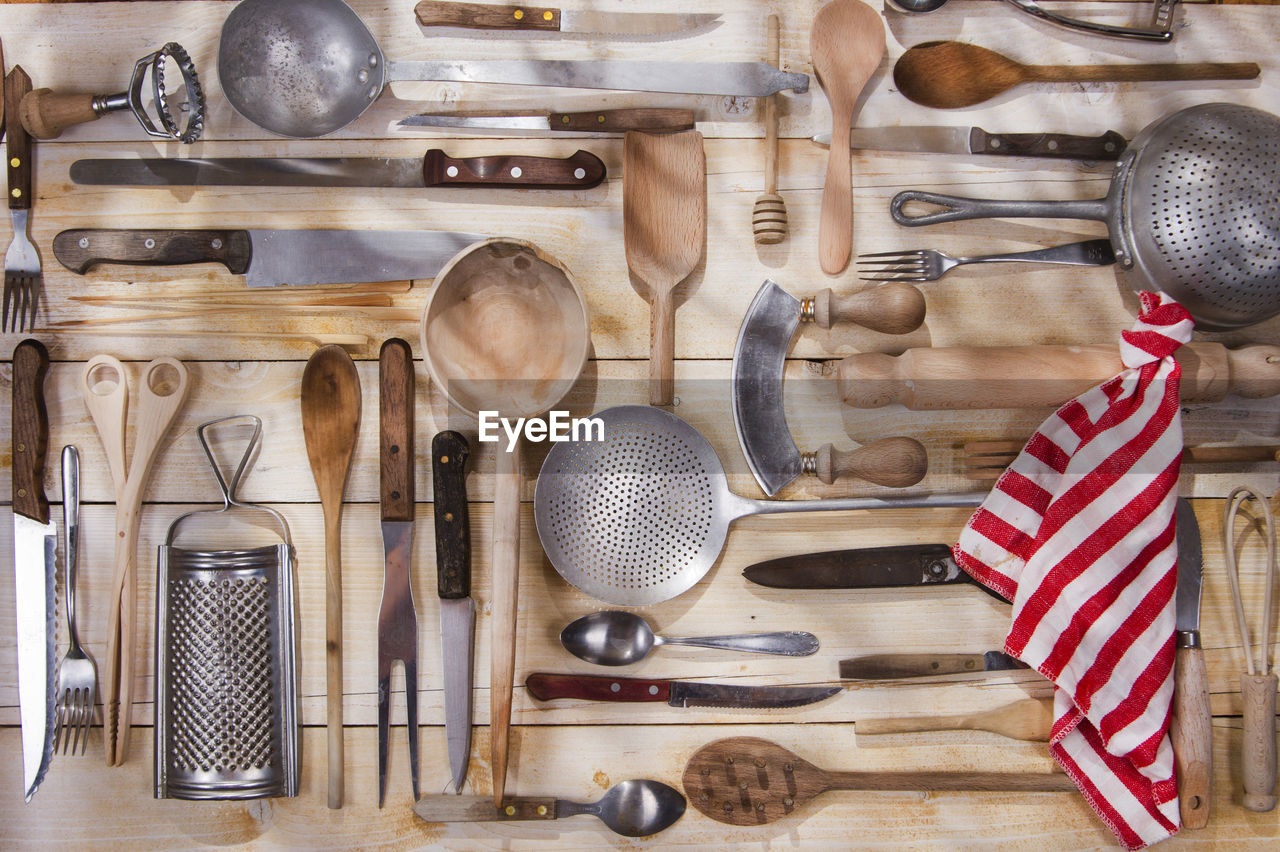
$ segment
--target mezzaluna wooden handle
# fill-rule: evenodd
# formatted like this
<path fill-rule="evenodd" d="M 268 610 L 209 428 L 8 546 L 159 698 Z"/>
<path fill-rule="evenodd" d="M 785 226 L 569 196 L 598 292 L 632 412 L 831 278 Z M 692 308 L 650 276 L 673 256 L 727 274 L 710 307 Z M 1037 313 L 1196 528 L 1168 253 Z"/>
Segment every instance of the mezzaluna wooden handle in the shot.
<path fill-rule="evenodd" d="M 15 347 L 12 358 L 12 507 L 14 512 L 46 525 L 49 519 L 49 506 L 44 489 L 45 462 L 49 435 L 48 420 L 43 388 L 49 365 L 49 355 L 43 343 L 34 339 L 25 339 Z"/>
<path fill-rule="evenodd" d="M 30 135 L 39 139 L 51 139 L 59 137 L 64 130 L 70 126 L 95 120 L 102 115 L 94 107 L 95 96 L 91 94 L 56 93 L 46 87 L 31 92 L 24 97 L 19 106 L 19 113 L 23 125 Z"/>
<path fill-rule="evenodd" d="M 533 673 L 526 678 L 525 685 L 531 696 L 540 701 L 548 701 L 558 699 L 574 699 L 621 702 L 655 702 L 670 700 L 670 681 L 664 681 L 633 678 L 580 675 L 566 675 L 547 673 Z"/>
<path fill-rule="evenodd" d="M 919 328 L 923 323 L 926 311 L 926 302 L 920 290 L 908 284 L 897 282 L 892 282 L 862 290 L 847 296 L 837 295 L 829 288 L 818 292 L 814 298 L 814 324 L 828 330 L 834 322 L 845 322 L 857 324 L 872 330 L 888 334 L 906 334 Z"/>
<path fill-rule="evenodd" d="M 397 522 L 414 521 L 414 368 L 409 344 L 401 338 L 391 338 L 384 342 L 380 350 L 379 363 L 380 397 L 380 491 L 381 520 Z"/>
<path fill-rule="evenodd" d="M 248 231 L 223 229 L 73 229 L 60 232 L 54 237 L 52 245 L 55 258 L 69 270 L 81 274 L 100 263 L 148 266 L 181 265 L 211 262 L 223 264 L 232 274 L 245 274 L 251 260 L 251 245 Z"/>
<path fill-rule="evenodd" d="M 33 150 L 31 139 L 21 121 L 19 105 L 24 97 L 31 91 L 31 80 L 20 65 L 15 65 L 4 79 L 5 125 L 5 155 L 8 172 L 9 206 L 11 210 L 31 209 L 33 201 L 33 182 L 34 172 L 32 160 Z"/>
<path fill-rule="evenodd" d="M 470 596 L 471 578 L 471 551 L 469 519 L 465 474 L 465 465 L 471 451 L 466 437 L 454 430 L 437 433 L 432 442 L 432 459 L 438 596 L 443 599 L 458 599 Z"/>
<path fill-rule="evenodd" d="M 1175 756 L 1181 817 L 1183 828 L 1200 829 L 1206 826 L 1209 818 L 1212 775 L 1212 717 L 1210 708 L 1207 675 L 1202 650 L 1198 647 L 1183 647 L 1180 635 L 1175 658 L 1175 686 L 1170 731 Z"/>
<path fill-rule="evenodd" d="M 1129 82 L 1254 79 L 1260 75 L 1260 66 L 1255 63 L 1241 62 L 1237 63 L 1173 63 L 1063 66 L 1049 66 L 1031 65 L 1025 66 L 1027 81 L 1054 82 Z"/>
<path fill-rule="evenodd" d="M 836 479 L 850 476 L 888 487 L 902 488 L 914 485 L 924 478 L 928 468 L 927 451 L 919 441 L 905 437 L 888 437 L 849 451 L 839 451 L 831 444 L 824 444 L 816 453 L 816 474 L 823 483 L 832 484 Z"/>
<path fill-rule="evenodd" d="M 494 800 L 497 806 L 502 807 L 507 769 L 511 707 L 515 669 L 515 647 L 517 631 L 520 540 L 521 445 L 518 440 L 509 451 L 498 451 L 497 470 L 495 479 L 492 560 L 491 678 L 490 682 L 491 714 L 491 753 Z"/>
<path fill-rule="evenodd" d="M 438 26 L 449 26 L 476 29 L 559 31 L 561 23 L 560 9 L 522 6 L 509 6 L 461 2 L 443 2 L 439 0 L 423 0 L 414 7 L 418 23 L 425 27 Z"/>
<path fill-rule="evenodd" d="M 565 158 L 526 156 L 491 156 L 467 158 L 451 158 L 440 149 L 432 149 L 424 156 L 423 167 L 424 182 L 427 187 L 488 187 L 511 188 L 578 189 L 594 188 L 604 180 L 607 170 L 599 157 L 587 151 L 580 150 Z"/>
<path fill-rule="evenodd" d="M 1275 727 L 1278 680 L 1275 672 L 1264 675 L 1241 675 L 1243 710 L 1242 770 L 1245 808 L 1255 812 L 1268 812 L 1276 808 L 1277 754 Z"/>

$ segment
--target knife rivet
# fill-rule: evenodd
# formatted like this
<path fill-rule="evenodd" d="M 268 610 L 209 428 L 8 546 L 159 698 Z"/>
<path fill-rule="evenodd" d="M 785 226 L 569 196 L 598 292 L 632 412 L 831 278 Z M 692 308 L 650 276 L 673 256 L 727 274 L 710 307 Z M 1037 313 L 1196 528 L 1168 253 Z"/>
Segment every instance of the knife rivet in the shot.
<path fill-rule="evenodd" d="M 517 166 L 511 169 L 510 173 L 512 178 L 520 178 L 522 175 L 522 169 Z"/>
<path fill-rule="evenodd" d="M 27 494 L 26 489 L 24 489 L 20 488 L 17 493 L 17 496 L 25 498 Z"/>
<path fill-rule="evenodd" d="M 1000 139 L 996 138 L 991 138 L 988 144 L 991 149 L 997 149 L 1001 147 L 1002 143 Z"/>
<path fill-rule="evenodd" d="M 13 198 L 20 198 L 22 195 L 21 189 L 15 188 L 10 191 Z"/>
<path fill-rule="evenodd" d="M 211 246 L 216 250 L 220 250 L 223 246 L 223 242 L 221 238 L 214 238 L 211 242 Z"/>
<path fill-rule="evenodd" d="M 524 19 L 524 10 L 518 9 L 513 11 L 513 17 L 518 21 Z"/>
<path fill-rule="evenodd" d="M 786 807 L 792 807 L 794 804 L 794 800 L 790 797 L 786 797 L 788 798 L 784 798 L 783 802 Z"/>
<path fill-rule="evenodd" d="M 544 805 L 539 805 L 537 809 L 537 814 L 544 817 L 547 813 L 547 807 Z"/>
<path fill-rule="evenodd" d="M 975 667 L 975 663 L 972 659 L 965 662 L 965 667 L 968 669 L 972 669 Z"/>
<path fill-rule="evenodd" d="M 757 767 L 763 768 L 765 765 L 765 761 L 761 758 L 757 758 L 754 762 Z"/>
<path fill-rule="evenodd" d="M 658 687 L 655 685 L 651 685 L 648 689 L 649 695 L 656 695 L 658 691 Z"/>
<path fill-rule="evenodd" d="M 596 120 L 598 124 L 604 124 L 606 120 L 606 116 L 602 114 L 597 114 Z"/>
<path fill-rule="evenodd" d="M 144 242 L 145 248 L 150 249 L 154 249 L 155 245 L 155 240 L 151 238 L 147 238 Z"/>
<path fill-rule="evenodd" d="M 458 168 L 455 166 L 449 166 L 446 170 L 446 174 L 450 177 L 457 177 L 459 172 Z"/>
<path fill-rule="evenodd" d="M 88 247 L 89 241 L 87 237 L 81 237 L 78 242 L 79 247 L 83 249 Z"/>
<path fill-rule="evenodd" d="M 398 445 L 392 445 L 389 449 L 390 453 L 395 454 L 399 453 L 400 449 Z"/>
<path fill-rule="evenodd" d="M 17 168 L 21 166 L 21 161 L 19 157 L 13 157 L 10 161 L 10 167 Z"/>
<path fill-rule="evenodd" d="M 20 443 L 15 446 L 16 452 L 25 452 L 25 444 Z"/>
<path fill-rule="evenodd" d="M 585 178 L 586 174 L 585 169 L 580 167 L 574 170 L 574 175 L 575 179 L 581 180 Z"/>
<path fill-rule="evenodd" d="M 610 686 L 610 690 L 615 693 L 619 692 L 621 688 L 620 684 L 614 681 Z"/>
<path fill-rule="evenodd" d="M 444 520 L 448 522 L 453 522 L 453 514 L 450 512 L 446 512 L 444 515 Z"/>
<path fill-rule="evenodd" d="M 504 813 L 508 816 L 514 815 L 516 811 L 515 807 L 511 805 L 507 805 L 504 810 Z"/>
<path fill-rule="evenodd" d="M 440 458 L 440 464 L 448 464 L 450 460 L 447 455 L 442 455 Z"/>
<path fill-rule="evenodd" d="M 545 21 L 551 21 L 554 17 L 552 11 L 544 11 L 542 16 Z"/>
<path fill-rule="evenodd" d="M 1058 142 L 1055 140 L 1050 140 L 1047 144 L 1048 149 L 1056 151 L 1059 146 Z"/>

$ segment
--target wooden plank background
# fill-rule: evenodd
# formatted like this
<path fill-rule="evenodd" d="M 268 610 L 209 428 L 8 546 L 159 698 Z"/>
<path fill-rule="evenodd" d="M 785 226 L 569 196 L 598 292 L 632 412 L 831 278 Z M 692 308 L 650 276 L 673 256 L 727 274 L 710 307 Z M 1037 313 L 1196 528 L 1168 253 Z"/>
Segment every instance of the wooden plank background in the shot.
<path fill-rule="evenodd" d="M 55 448 L 74 442 L 82 453 L 81 636 L 103 666 L 114 494 L 100 444 L 77 390 L 83 362 L 99 351 L 138 364 L 163 354 L 187 360 L 193 387 L 154 469 L 141 528 L 137 724 L 151 725 L 154 551 L 174 517 L 217 498 L 193 431 L 203 421 L 242 411 L 264 418 L 264 449 L 243 493 L 285 513 L 298 547 L 304 766 L 303 792 L 296 800 L 202 804 L 151 800 L 151 730 L 140 728 L 124 769 L 104 768 L 96 729 L 86 758 L 60 757 L 33 802 L 22 804 L 12 602 L 0 607 L 0 846 L 189 848 L 198 846 L 448 848 L 883 847 L 1110 848 L 1114 839 L 1078 796 L 1057 794 L 831 794 L 787 820 L 759 829 L 731 829 L 693 812 L 651 840 L 620 839 L 589 818 L 535 825 L 426 825 L 411 814 L 403 730 L 393 731 L 388 807 L 376 812 L 375 623 L 382 576 L 377 503 L 377 348 L 388 335 L 404 336 L 421 359 L 417 323 L 253 312 L 110 326 L 117 334 L 48 331 L 56 322 L 137 315 L 70 301 L 69 295 L 174 295 L 208 289 L 245 293 L 243 281 L 212 265 L 169 270 L 103 266 L 79 277 L 59 267 L 48 245 L 68 227 L 299 227 L 455 229 L 530 239 L 566 264 L 583 287 L 591 310 L 593 359 L 565 405 L 576 415 L 646 398 L 648 311 L 627 274 L 621 234 L 621 138 L 577 134 L 553 139 L 397 128 L 396 120 L 421 109 L 583 109 L 636 104 L 696 108 L 708 155 L 709 228 L 705 261 L 679 291 L 676 412 L 694 423 L 716 447 L 736 492 L 760 497 L 732 430 L 727 381 L 734 340 L 748 301 L 767 276 L 797 295 L 863 287 L 852 270 L 829 278 L 817 266 L 817 223 L 826 152 L 806 138 L 831 128 L 821 90 L 782 97 L 781 185 L 793 234 L 782 246 L 757 248 L 751 240 L 750 209 L 763 184 L 759 106 L 712 98 L 398 82 L 357 122 L 324 140 L 280 140 L 246 123 L 222 98 L 216 71 L 217 36 L 229 2 L 6 4 L 0 15 L 7 67 L 21 63 L 38 87 L 104 93 L 122 90 L 137 58 L 174 39 L 191 51 L 210 102 L 205 138 L 191 147 L 147 139 L 129 115 L 113 115 L 38 145 L 33 233 L 43 256 L 47 298 L 38 333 L 56 360 L 46 387 L 52 428 L 48 496 L 60 501 Z M 1122 132 L 1127 138 L 1164 113 L 1199 102 L 1224 99 L 1280 112 L 1276 9 L 1240 4 L 1183 7 L 1172 46 L 1098 39 L 1048 26 L 996 3 L 955 0 L 945 10 L 922 18 L 886 11 L 888 50 L 856 123 L 860 126 L 949 124 L 1007 131 Z M 753 712 L 535 701 L 516 688 L 510 793 L 591 799 L 625 778 L 650 777 L 676 785 L 694 749 L 723 735 L 754 734 L 774 739 L 826 768 L 1048 769 L 1045 747 L 976 732 L 857 737 L 857 719 L 975 711 L 1049 689 L 1036 675 L 1014 674 L 854 686 L 830 701 L 792 711 Z M 634 668 L 635 674 L 752 683 L 836 683 L 836 661 L 860 653 L 998 648 L 1008 624 L 1007 610 L 974 589 L 788 593 L 747 585 L 739 571 L 752 561 L 806 550 L 954 540 L 968 514 L 963 509 L 752 517 L 735 525 L 719 563 L 691 592 L 641 612 L 667 635 L 806 628 L 822 639 L 820 655 L 794 660 L 665 648 Z M 930 453 L 926 490 L 970 491 L 959 465 L 964 441 L 1028 436 L 1046 412 L 1019 410 L 926 413 L 842 408 L 831 385 L 832 358 L 918 346 L 1109 342 L 1132 323 L 1137 300 L 1115 269 L 962 268 L 922 288 L 929 308 L 925 328 L 898 338 L 849 327 L 798 334 L 787 367 L 787 418 L 801 448 L 846 447 L 898 433 L 920 438 Z M 86 156 L 417 156 L 437 145 L 456 157 L 511 152 L 564 156 L 581 147 L 601 155 L 611 172 L 605 185 L 583 192 L 81 187 L 69 183 L 69 164 Z M 1101 198 L 1109 180 L 1105 164 L 854 151 L 855 252 L 930 247 L 966 254 L 1027 249 L 1105 234 L 1097 222 L 973 221 L 907 232 L 886 215 L 891 195 L 907 187 L 1010 198 Z M 320 510 L 301 438 L 297 385 L 315 333 L 355 333 L 365 409 L 343 517 L 348 807 L 333 813 L 324 806 L 323 548 Z M 809 74 L 808 33 L 817 0 L 752 0 L 715 4 L 726 23 L 690 39 L 653 43 L 441 35 L 415 26 L 411 0 L 352 2 L 390 58 L 515 56 L 706 61 L 759 59 L 769 10 L 782 15 L 782 65 Z M 1211 827 L 1166 845 L 1274 849 L 1278 817 L 1241 808 L 1238 674 L 1244 669 L 1222 565 L 1221 498 L 1237 483 L 1277 491 L 1277 466 L 1273 464 L 1187 470 L 1180 489 L 1195 500 L 1207 552 L 1203 628 L 1215 720 L 1215 791 Z M 943 37 L 978 42 L 1029 63 L 1257 60 L 1263 77 L 1247 83 L 1027 86 L 963 113 L 931 110 L 907 102 L 892 88 L 891 64 L 909 45 Z M 446 781 L 427 440 L 439 428 L 465 425 L 417 362 L 418 519 L 413 580 L 420 624 L 423 791 L 439 792 Z M 565 583 L 544 559 L 525 503 L 517 670 L 591 671 L 560 648 L 556 636 L 567 621 L 602 606 Z M 488 793 L 489 544 L 494 452 L 480 447 L 470 475 L 477 607 L 476 725 L 468 788 Z M 1280 410 L 1272 400 L 1228 400 L 1184 407 L 1188 443 L 1280 443 Z M 1148 4 L 1083 3 L 1070 6 L 1081 17 L 1119 23 L 1146 22 Z M 888 493 L 868 484 L 796 482 L 780 498 Z M 1254 539 L 1241 554 L 1245 591 L 1256 620 L 1264 555 Z M 1233 345 L 1280 340 L 1280 319 L 1237 332 L 1199 336 Z M 684 12 L 688 3 L 566 0 L 565 7 Z M 296 340 L 176 336 L 210 330 L 298 333 Z M 419 280 L 393 303 L 416 316 L 431 283 Z M 544 450 L 526 458 L 526 501 Z M 0 601 L 13 602 L 12 572 L 0 570 Z M 0 549 L 11 553 L 9 524 L 0 524 Z M 8 424 L 9 393 L 1 393 L 0 423 Z M 21 335 L 4 335 L 0 349 L 9 354 Z M 172 337 L 129 336 L 153 328 Z"/>

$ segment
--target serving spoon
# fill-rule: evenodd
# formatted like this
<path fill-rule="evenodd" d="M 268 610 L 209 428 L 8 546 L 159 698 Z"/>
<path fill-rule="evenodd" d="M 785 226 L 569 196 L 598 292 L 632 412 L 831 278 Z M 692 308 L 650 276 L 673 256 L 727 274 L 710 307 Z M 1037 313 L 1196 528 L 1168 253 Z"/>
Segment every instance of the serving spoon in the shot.
<path fill-rule="evenodd" d="M 669 638 L 656 635 L 645 619 L 628 611 L 615 610 L 596 612 L 577 619 L 565 627 L 560 636 L 562 645 L 571 653 L 589 663 L 608 666 L 629 665 L 643 660 L 654 647 L 661 645 L 681 645 L 790 656 L 806 656 L 814 654 L 819 648 L 818 640 L 813 634 L 805 632 L 776 632 L 689 638 Z"/>

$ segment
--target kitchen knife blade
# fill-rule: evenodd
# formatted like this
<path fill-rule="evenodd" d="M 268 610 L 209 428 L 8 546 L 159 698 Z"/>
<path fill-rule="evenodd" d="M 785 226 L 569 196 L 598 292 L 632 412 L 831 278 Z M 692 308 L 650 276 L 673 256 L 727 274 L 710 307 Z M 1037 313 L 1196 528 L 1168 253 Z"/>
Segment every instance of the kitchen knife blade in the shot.
<path fill-rule="evenodd" d="M 704 27 L 717 26 L 722 22 L 719 13 L 697 14 L 602 12 L 583 10 L 446 2 L 438 0 L 424 0 L 415 6 L 416 19 L 424 27 L 459 27 L 483 30 L 512 30 L 632 36 L 664 36 L 685 35 Z"/>
<path fill-rule="evenodd" d="M 70 170 L 72 182 L 83 185 L 169 186 L 288 186 L 429 188 L 509 188 L 586 189 L 597 185 L 605 178 L 605 165 L 596 155 L 581 150 L 566 158 L 519 156 L 494 156 L 454 159 L 433 148 L 422 159 L 410 158 L 138 158 L 88 159 L 73 161 Z"/>
<path fill-rule="evenodd" d="M 1065 134 L 992 134 L 978 127 L 919 126 L 904 127 L 853 128 L 851 132 L 851 148 L 908 152 L 1039 157 L 1088 160 L 1116 160 L 1127 145 L 1125 138 L 1113 130 L 1096 137 Z M 813 136 L 812 141 L 825 146 L 830 146 L 831 133 Z"/>
<path fill-rule="evenodd" d="M 848 589 L 967 583 L 972 585 L 975 581 L 958 567 L 948 546 L 940 544 L 921 544 L 840 550 L 781 557 L 747 566 L 742 575 L 751 582 L 768 587 L 792 589 Z"/>
<path fill-rule="evenodd" d="M 981 654 L 894 654 L 869 655 L 841 660 L 839 664 L 840 677 L 844 679 L 866 679 L 873 680 L 907 678 L 988 671 L 998 671 L 1028 668 L 1026 664 L 1000 651 L 989 651 Z"/>
<path fill-rule="evenodd" d="M 749 686 L 665 680 L 540 673 L 527 676 L 525 686 L 535 699 L 545 701 L 561 698 L 623 702 L 651 702 L 664 701 L 674 707 L 779 708 L 803 706 L 823 700 L 842 691 L 843 687 L 769 686 Z"/>
<path fill-rule="evenodd" d="M 538 112 L 481 114 L 454 112 L 414 114 L 399 121 L 398 126 L 449 127 L 486 130 L 517 130 L 619 133 L 634 130 L 651 132 L 676 131 L 695 128 L 695 118 L 693 110 L 652 108 L 632 108 L 569 113 Z"/>
<path fill-rule="evenodd" d="M 440 600 L 441 640 L 443 667 L 446 742 L 455 794 L 460 794 L 467 773 L 471 742 L 472 690 L 475 609 L 470 593 L 471 575 L 471 553 L 465 467 L 471 449 L 466 437 L 454 430 L 437 433 L 432 444 L 432 455 L 438 594 Z M 492 797 L 484 799 L 493 808 Z"/>
<path fill-rule="evenodd" d="M 56 525 L 52 522 L 44 489 L 44 466 L 49 434 L 43 387 L 49 364 L 47 349 L 38 340 L 28 339 L 19 342 L 12 355 L 12 501 L 14 528 L 15 612 L 17 639 L 18 685 L 25 799 L 29 802 L 47 773 L 52 755 L 56 690 L 55 645 L 56 624 L 55 571 Z"/>
<path fill-rule="evenodd" d="M 1175 627 L 1176 631 L 1175 682 L 1170 733 L 1175 755 L 1182 826 L 1192 829 L 1205 828 L 1209 817 L 1212 773 L 1212 723 L 1207 676 L 1199 632 L 1203 564 L 1200 531 L 1193 508 L 1186 498 L 1178 498 L 1175 516 L 1177 547 L 1177 584 L 1175 596 Z"/>
<path fill-rule="evenodd" d="M 431 278 L 463 248 L 486 238 L 482 235 L 456 232 L 347 230 L 164 230 L 79 229 L 60 232 L 53 240 L 53 255 L 67 268 L 82 275 L 95 264 L 174 265 L 213 262 L 224 264 L 231 273 L 245 275 L 249 288 L 391 281 Z"/>

